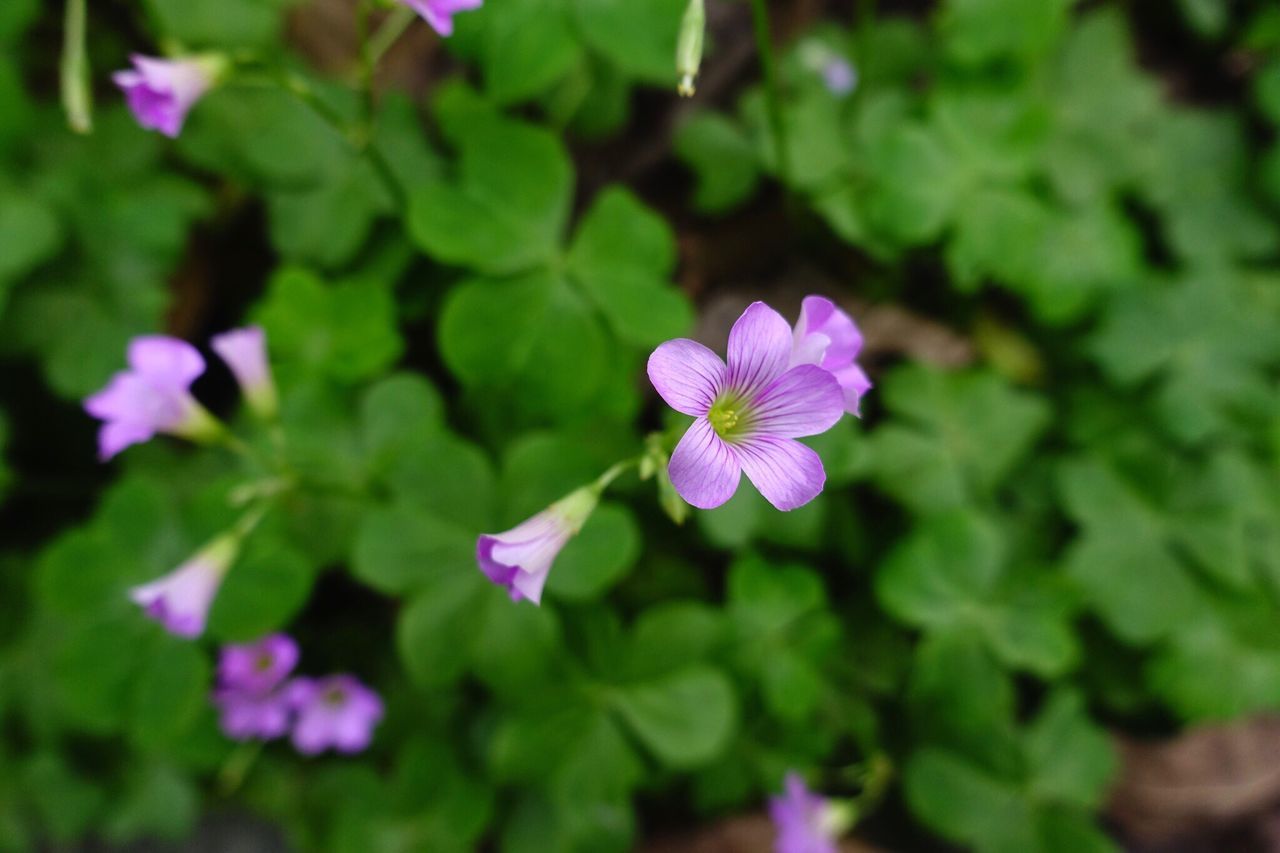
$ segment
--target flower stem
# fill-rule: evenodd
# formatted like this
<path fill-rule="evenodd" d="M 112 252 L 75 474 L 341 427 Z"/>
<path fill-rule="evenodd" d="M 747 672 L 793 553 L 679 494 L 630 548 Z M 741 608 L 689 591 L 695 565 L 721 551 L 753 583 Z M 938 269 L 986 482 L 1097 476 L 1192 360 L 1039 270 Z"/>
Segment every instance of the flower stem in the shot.
<path fill-rule="evenodd" d="M 603 492 L 611 483 L 628 470 L 639 465 L 644 457 L 637 456 L 614 464 L 609 468 L 592 484 L 598 495 Z"/>
<path fill-rule="evenodd" d="M 220 770 L 218 777 L 218 789 L 223 796 L 228 797 L 235 793 L 241 786 L 262 750 L 263 743 L 259 741 L 250 741 L 241 744 L 232 752 Z"/>
<path fill-rule="evenodd" d="M 77 133 L 89 133 L 92 129 L 92 92 L 90 82 L 90 72 L 86 50 L 86 37 L 87 21 L 86 0 L 67 0 L 64 22 L 64 38 L 60 69 L 60 80 L 62 100 L 69 127 Z"/>
<path fill-rule="evenodd" d="M 416 17 L 416 13 L 408 6 L 399 6 L 390 13 L 381 25 L 368 41 L 368 51 L 369 61 L 376 66 L 387 52 L 404 33 Z"/>
<path fill-rule="evenodd" d="M 336 132 L 345 140 L 356 154 L 365 158 L 374 169 L 393 198 L 398 209 L 402 212 L 407 209 L 407 198 L 389 162 L 377 147 L 372 137 L 372 127 L 367 125 L 353 131 L 344 118 L 316 93 L 305 79 L 295 74 L 286 74 L 282 81 L 283 87 L 310 108 L 321 118 L 331 125 Z"/>
<path fill-rule="evenodd" d="M 765 80 L 767 108 L 777 165 L 778 177 L 788 191 L 791 185 L 789 147 L 782 107 L 782 98 L 771 34 L 771 26 L 766 0 L 751 0 L 756 41 Z"/>

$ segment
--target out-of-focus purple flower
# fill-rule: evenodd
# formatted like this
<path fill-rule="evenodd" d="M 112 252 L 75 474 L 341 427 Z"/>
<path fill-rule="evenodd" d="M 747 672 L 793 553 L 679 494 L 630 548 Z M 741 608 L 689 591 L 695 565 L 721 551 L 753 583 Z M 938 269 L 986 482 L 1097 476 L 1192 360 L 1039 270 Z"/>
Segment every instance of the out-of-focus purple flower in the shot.
<path fill-rule="evenodd" d="M 600 490 L 593 485 L 581 488 L 513 528 L 503 533 L 482 535 L 478 538 L 476 555 L 480 568 L 491 581 L 508 589 L 512 601 L 529 600 L 539 605 L 543 588 L 555 558 L 568 541 L 578 533 L 598 504 Z"/>
<path fill-rule="evenodd" d="M 809 296 L 803 300 L 801 312 L 793 333 L 792 365 L 814 364 L 829 372 L 836 378 L 843 392 L 845 411 L 860 416 L 860 399 L 873 386 L 865 372 L 855 361 L 863 346 L 863 337 L 853 320 L 830 300 L 820 296 Z"/>
<path fill-rule="evenodd" d="M 384 716 L 384 706 L 379 696 L 352 676 L 343 674 L 319 679 L 297 678 L 287 684 L 285 690 L 291 707 L 297 715 L 292 732 L 292 741 L 296 749 L 303 754 L 314 755 L 331 748 L 344 753 L 360 752 L 370 744 L 373 730 Z"/>
<path fill-rule="evenodd" d="M 236 741 L 255 740 L 269 740 L 281 737 L 288 731 L 293 709 L 285 692 L 279 689 L 258 693 L 232 688 L 219 687 L 213 694 L 213 702 L 219 710 L 219 726 L 226 736 Z"/>
<path fill-rule="evenodd" d="M 222 581 L 238 553 L 240 540 L 233 534 L 225 534 L 217 538 L 186 562 L 170 573 L 150 583 L 132 588 L 129 592 L 130 599 L 144 609 L 145 613 L 172 634 L 186 638 L 195 638 L 203 633 L 208 613 Z"/>
<path fill-rule="evenodd" d="M 178 137 L 189 111 L 215 83 L 225 63 L 222 59 L 210 57 L 189 57 L 170 60 L 133 54 L 131 58 L 134 68 L 114 73 L 113 80 L 123 91 L 130 109 L 141 126 L 174 138 Z"/>
<path fill-rule="evenodd" d="M 286 634 L 276 633 L 252 643 L 226 645 L 221 651 L 218 668 L 218 676 L 221 685 L 228 688 L 257 693 L 268 691 L 279 685 L 293 670 L 299 660 L 299 649 L 296 642 Z"/>
<path fill-rule="evenodd" d="M 453 15 L 457 13 L 476 9 L 482 6 L 484 0 L 402 0 L 426 20 L 426 22 L 442 36 L 449 37 L 453 31 Z"/>
<path fill-rule="evenodd" d="M 278 396 L 268 362 L 265 334 L 262 328 L 254 326 L 229 331 L 211 338 L 211 347 L 228 366 L 235 377 L 248 403 L 255 413 L 267 420 L 274 419 L 278 413 Z"/>
<path fill-rule="evenodd" d="M 273 634 L 253 643 L 225 646 L 221 652 L 218 670 L 219 684 L 212 698 L 220 713 L 220 727 L 227 736 L 235 740 L 268 739 L 278 738 L 288 731 L 292 715 L 291 696 L 280 686 L 296 665 L 299 655 L 298 645 L 286 634 Z"/>
<path fill-rule="evenodd" d="M 786 776 L 784 794 L 770 800 L 770 815 L 777 831 L 775 846 L 776 853 L 837 853 L 835 823 L 830 803 L 823 797 L 810 791 L 797 773 L 792 772 Z"/>
<path fill-rule="evenodd" d="M 202 442 L 210 442 L 222 434 L 223 426 L 192 397 L 189 390 L 192 382 L 205 371 L 205 361 L 194 347 L 176 338 L 154 335 L 134 338 L 129 344 L 127 354 L 129 370 L 116 373 L 105 388 L 86 399 L 83 405 L 89 414 L 104 421 L 99 433 L 100 459 L 109 459 L 129 445 L 147 441 L 157 433 L 167 433 Z"/>
<path fill-rule="evenodd" d="M 729 333 L 727 364 L 704 345 L 688 339 L 671 340 L 659 346 L 648 360 L 648 375 L 656 390 L 673 409 L 697 418 L 673 451 L 667 473 L 680 496 L 694 506 L 706 509 L 721 506 L 735 493 L 743 471 L 770 504 L 787 511 L 803 505 L 821 493 L 826 476 L 818 454 L 794 439 L 826 432 L 844 413 L 843 395 L 834 375 L 814 364 L 792 365 L 793 336 L 791 327 L 775 310 L 758 301 L 747 308 Z"/>
<path fill-rule="evenodd" d="M 824 84 L 831 93 L 841 97 L 851 94 L 858 84 L 858 76 L 856 68 L 846 58 L 836 55 L 832 55 L 823 62 L 819 70 Z"/>

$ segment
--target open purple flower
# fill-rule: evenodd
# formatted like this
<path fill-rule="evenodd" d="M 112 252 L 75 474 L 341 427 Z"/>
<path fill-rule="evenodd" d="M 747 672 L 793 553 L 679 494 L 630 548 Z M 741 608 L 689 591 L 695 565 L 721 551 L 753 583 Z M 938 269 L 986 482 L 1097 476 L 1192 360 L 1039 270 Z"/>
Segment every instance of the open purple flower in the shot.
<path fill-rule="evenodd" d="M 113 80 L 124 92 L 130 109 L 141 126 L 174 138 L 179 135 L 188 113 L 197 101 L 214 85 L 224 63 L 218 59 L 202 57 L 192 57 L 170 60 L 133 54 L 131 58 L 134 68 L 117 72 L 113 76 Z"/>
<path fill-rule="evenodd" d="M 154 335 L 134 338 L 128 346 L 127 358 L 130 369 L 116 373 L 105 388 L 85 400 L 84 407 L 89 414 L 104 421 L 99 433 L 100 458 L 107 460 L 128 446 L 147 441 L 157 433 L 167 433 L 202 442 L 214 441 L 222 432 L 222 425 L 190 395 L 191 383 L 206 370 L 204 359 L 194 347 L 176 338 Z"/>
<path fill-rule="evenodd" d="M 477 560 L 481 569 L 490 580 L 507 589 L 513 601 L 528 600 L 539 605 L 542 591 L 555 558 L 571 538 L 578 533 L 598 504 L 599 488 L 588 486 L 577 490 L 514 528 L 503 533 L 481 535 L 477 542 Z"/>
<path fill-rule="evenodd" d="M 794 439 L 826 432 L 844 413 L 843 395 L 834 375 L 812 363 L 792 366 L 793 333 L 786 321 L 765 303 L 755 302 L 735 322 L 728 340 L 727 364 L 702 344 L 684 338 L 659 345 L 648 361 L 648 375 L 656 390 L 673 409 L 697 418 L 674 450 L 667 470 L 673 486 L 684 500 L 696 507 L 707 509 L 722 505 L 734 495 L 743 472 L 769 502 L 782 511 L 805 505 L 822 491 L 826 476 L 818 454 Z"/>
<path fill-rule="evenodd" d="M 441 35 L 447 37 L 453 33 L 453 15 L 457 13 L 476 9 L 482 6 L 484 0 L 401 0 L 425 19 L 427 23 Z"/>
<path fill-rule="evenodd" d="M 837 853 L 836 837 L 838 828 L 833 808 L 827 799 L 810 791 L 801 777 L 793 772 L 786 775 L 784 795 L 771 799 L 769 808 L 771 818 L 778 832 L 775 844 L 775 853 Z"/>
<path fill-rule="evenodd" d="M 265 334 L 262 328 L 254 326 L 229 331 L 211 338 L 211 347 L 230 369 L 241 389 L 250 407 L 262 418 L 268 420 L 274 419 L 278 413 L 278 396 L 268 362 Z"/>
<path fill-rule="evenodd" d="M 268 691 L 279 685 L 293 670 L 299 660 L 299 649 L 296 642 L 286 634 L 276 633 L 252 643 L 223 646 L 219 659 L 218 676 L 222 686 L 255 693 Z"/>
<path fill-rule="evenodd" d="M 331 748 L 344 753 L 360 752 L 369 746 L 374 729 L 384 715 L 383 703 L 377 694 L 350 675 L 334 675 L 322 679 L 300 678 L 292 680 L 286 687 L 289 703 L 297 715 L 292 732 L 292 741 L 296 749 L 303 754 L 314 755 Z"/>
<path fill-rule="evenodd" d="M 172 634 L 186 638 L 194 638 L 203 634 L 208 613 L 222 581 L 238 553 L 240 540 L 235 535 L 227 534 L 217 538 L 186 562 L 170 573 L 150 583 L 132 588 L 129 592 L 130 599 L 143 608 L 148 616 L 161 624 Z"/>
<path fill-rule="evenodd" d="M 821 65 L 820 72 L 824 85 L 832 94 L 843 97 L 852 93 L 858 84 L 858 74 L 854 66 L 845 58 L 834 54 Z"/>
<path fill-rule="evenodd" d="M 274 739 L 288 732 L 293 709 L 288 691 L 281 689 L 281 684 L 297 664 L 299 653 L 297 644 L 285 634 L 273 634 L 253 643 L 224 646 L 220 656 L 218 670 L 219 684 L 212 698 L 220 713 L 219 721 L 222 731 L 233 740 Z"/>
<path fill-rule="evenodd" d="M 862 396 L 873 386 L 870 380 L 855 360 L 863 347 L 863 337 L 852 318 L 824 297 L 810 296 L 803 300 L 801 312 L 793 333 L 792 365 L 815 364 L 834 375 L 843 391 L 845 411 L 858 416 Z"/>

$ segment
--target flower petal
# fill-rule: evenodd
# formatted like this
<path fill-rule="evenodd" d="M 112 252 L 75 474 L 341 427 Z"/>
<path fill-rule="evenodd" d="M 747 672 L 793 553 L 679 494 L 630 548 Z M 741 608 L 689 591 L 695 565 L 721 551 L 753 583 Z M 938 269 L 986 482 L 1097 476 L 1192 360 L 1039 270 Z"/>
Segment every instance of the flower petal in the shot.
<path fill-rule="evenodd" d="M 687 339 L 675 339 L 661 344 L 648 359 L 647 372 L 652 384 L 667 404 L 677 411 L 694 417 L 705 415 L 724 384 L 726 369 L 725 365 L 715 353 L 700 343 Z"/>
<path fill-rule="evenodd" d="M 687 431 L 671 456 L 668 472 L 674 488 L 686 502 L 698 508 L 709 509 L 722 505 L 732 497 L 738 487 L 741 470 L 734 451 L 719 437 L 706 419 L 700 418 Z"/>
<path fill-rule="evenodd" d="M 808 503 L 822 491 L 826 479 L 821 460 L 817 453 L 794 439 L 756 436 L 736 444 L 734 448 L 743 471 L 764 497 L 779 510 L 788 511 Z"/>
<path fill-rule="evenodd" d="M 162 387 L 186 390 L 194 380 L 205 371 L 205 362 L 199 351 L 186 342 L 176 338 L 160 335 L 135 337 L 128 346 L 128 362 L 133 369 Z"/>
<path fill-rule="evenodd" d="M 791 327 L 780 314 L 762 302 L 756 302 L 747 308 L 735 323 L 729 335 L 727 354 L 729 382 L 742 394 L 751 395 L 774 380 L 787 369 L 792 352 L 793 338 Z"/>
<path fill-rule="evenodd" d="M 814 435 L 824 432 L 838 422 L 845 412 L 845 400 L 838 381 L 833 374 L 815 365 L 801 365 L 791 369 L 762 391 L 753 404 L 754 419 L 752 427 L 756 434 L 787 438 L 795 438 Z"/>
<path fill-rule="evenodd" d="M 121 421 L 112 421 L 103 424 L 99 430 L 98 438 L 99 454 L 99 459 L 104 462 L 110 459 L 127 447 L 148 441 L 154 436 L 155 430 L 148 425 L 135 422 Z"/>

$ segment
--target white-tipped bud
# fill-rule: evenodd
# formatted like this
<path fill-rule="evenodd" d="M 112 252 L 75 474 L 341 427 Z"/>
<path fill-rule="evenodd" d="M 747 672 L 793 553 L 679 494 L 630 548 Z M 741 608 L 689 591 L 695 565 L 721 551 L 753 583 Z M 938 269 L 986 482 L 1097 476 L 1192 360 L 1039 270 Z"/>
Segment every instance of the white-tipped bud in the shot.
<path fill-rule="evenodd" d="M 682 22 L 677 45 L 676 58 L 676 67 L 679 77 L 678 92 L 681 96 L 690 97 L 695 93 L 695 82 L 699 72 L 702 58 L 705 33 L 705 13 L 704 0 L 689 0 Z"/>

